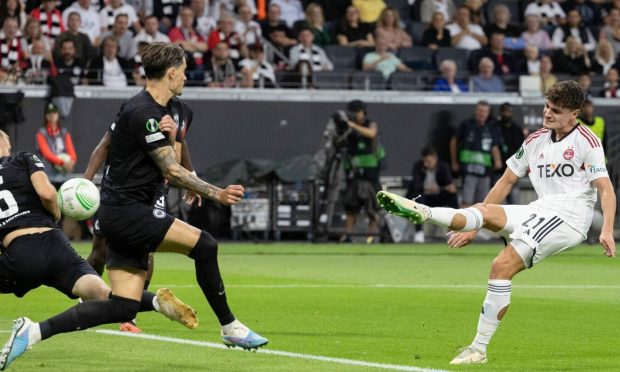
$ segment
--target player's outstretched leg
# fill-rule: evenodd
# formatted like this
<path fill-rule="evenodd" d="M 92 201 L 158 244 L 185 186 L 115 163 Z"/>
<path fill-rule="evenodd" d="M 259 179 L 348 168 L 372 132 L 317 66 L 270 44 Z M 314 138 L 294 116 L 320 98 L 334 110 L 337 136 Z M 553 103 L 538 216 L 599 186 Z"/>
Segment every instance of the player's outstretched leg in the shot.
<path fill-rule="evenodd" d="M 157 252 L 169 252 L 184 253 L 194 260 L 197 281 L 209 304 L 220 322 L 222 341 L 228 346 L 238 346 L 244 349 L 255 349 L 267 344 L 268 340 L 250 329 L 238 320 L 234 316 L 228 305 L 223 281 L 220 272 L 217 258 L 218 244 L 212 236 L 182 221 L 176 219 L 167 231 L 163 241 L 158 248 Z"/>

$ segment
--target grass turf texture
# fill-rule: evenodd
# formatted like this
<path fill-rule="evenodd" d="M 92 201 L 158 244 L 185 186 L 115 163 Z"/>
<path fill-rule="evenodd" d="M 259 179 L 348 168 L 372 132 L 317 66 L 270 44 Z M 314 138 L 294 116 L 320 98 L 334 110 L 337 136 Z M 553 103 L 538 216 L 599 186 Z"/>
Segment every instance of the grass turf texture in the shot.
<path fill-rule="evenodd" d="M 381 363 L 453 370 L 500 371 L 585 371 L 620 370 L 620 358 L 616 346 L 620 304 L 619 261 L 604 258 L 598 246 L 586 246 L 548 259 L 514 279 L 511 308 L 489 347 L 489 365 L 457 368 L 448 364 L 459 348 L 468 344 L 474 335 L 491 261 L 500 245 L 471 246 L 461 250 L 450 250 L 444 245 L 319 245 L 285 243 L 268 245 L 242 244 L 220 244 L 220 262 L 231 307 L 240 320 L 270 339 L 269 349 Z M 185 370 L 229 371 L 356 371 L 376 369 L 257 353 L 239 352 L 122 337 L 87 331 L 57 336 L 38 344 L 8 368 L 17 371 L 162 371 Z M 218 324 L 195 282 L 193 263 L 187 258 L 172 254 L 157 254 L 151 290 L 166 286 L 198 311 L 200 326 L 191 331 L 154 313 L 139 314 L 138 324 L 147 334 L 220 343 Z M 76 303 L 48 288 L 39 288 L 20 300 L 11 295 L 2 295 L 0 330 L 8 331 L 15 317 L 27 315 L 37 322 Z M 76 248 L 83 256 L 89 251 L 89 244 L 78 244 Z M 3 344 L 10 334 L 0 333 Z M 116 324 L 97 329 L 118 329 Z"/>

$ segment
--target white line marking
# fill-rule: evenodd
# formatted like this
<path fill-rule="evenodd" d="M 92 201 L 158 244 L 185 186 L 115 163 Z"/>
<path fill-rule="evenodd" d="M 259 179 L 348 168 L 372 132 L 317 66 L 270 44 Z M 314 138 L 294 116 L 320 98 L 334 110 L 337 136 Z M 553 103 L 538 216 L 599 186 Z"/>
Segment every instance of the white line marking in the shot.
<path fill-rule="evenodd" d="M 326 362 L 354 366 L 367 367 L 391 370 L 422 372 L 448 372 L 444 370 L 415 367 L 413 366 L 399 365 L 379 363 L 340 358 L 297 353 L 262 348 L 257 353 L 282 356 L 299 359 L 315 360 Z M 191 345 L 217 349 L 228 349 L 225 345 L 217 343 L 177 338 L 139 333 L 139 334 L 109 330 L 96 330 L 95 333 L 136 338 L 181 344 Z M 230 350 L 243 351 L 239 348 L 232 348 Z"/>
<path fill-rule="evenodd" d="M 409 285 L 387 284 L 353 285 L 341 284 L 279 284 L 250 285 L 226 285 L 227 288 L 273 289 L 302 289 L 306 288 L 310 289 L 333 288 L 348 288 L 371 289 L 383 288 L 390 289 L 482 289 L 487 288 L 487 285 L 477 284 L 413 284 Z M 568 285 L 543 284 L 539 285 L 513 285 L 512 287 L 518 289 L 566 289 L 570 290 L 577 289 L 620 289 L 620 285 Z M 197 288 L 199 285 L 191 284 L 186 285 L 166 284 L 155 284 L 156 286 L 170 288 Z"/>

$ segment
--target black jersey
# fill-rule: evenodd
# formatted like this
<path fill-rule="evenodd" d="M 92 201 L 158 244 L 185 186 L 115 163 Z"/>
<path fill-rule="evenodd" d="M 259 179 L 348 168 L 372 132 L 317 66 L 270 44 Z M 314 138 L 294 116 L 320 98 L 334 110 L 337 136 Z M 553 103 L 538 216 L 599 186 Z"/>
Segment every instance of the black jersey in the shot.
<path fill-rule="evenodd" d="M 20 152 L 15 155 L 0 158 L 0 241 L 13 230 L 24 227 L 55 227 L 56 225 L 53 217 L 44 207 L 39 196 L 33 186 L 30 177 L 33 173 L 44 170 L 44 165 L 36 155 L 24 152 Z"/>
<path fill-rule="evenodd" d="M 148 153 L 162 146 L 171 146 L 168 138 L 159 128 L 159 122 L 164 115 L 171 115 L 177 126 L 177 141 L 183 140 L 193 117 L 193 112 L 187 104 L 177 98 L 172 98 L 166 107 L 159 105 L 145 89 L 122 105 L 114 123 L 110 126 L 111 140 L 102 183 L 101 198 L 102 204 L 111 205 L 124 205 L 137 202 L 150 204 L 153 199 L 154 192 L 163 179 L 162 173 Z"/>

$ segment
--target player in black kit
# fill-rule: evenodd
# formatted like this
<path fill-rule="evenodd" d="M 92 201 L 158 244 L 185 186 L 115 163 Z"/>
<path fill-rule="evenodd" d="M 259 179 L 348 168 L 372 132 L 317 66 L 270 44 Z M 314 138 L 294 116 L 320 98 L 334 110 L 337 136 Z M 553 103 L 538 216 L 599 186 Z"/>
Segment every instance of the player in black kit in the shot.
<path fill-rule="evenodd" d="M 21 298 L 31 290 L 43 285 L 55 288 L 69 297 L 90 300 L 79 304 L 65 312 L 40 323 L 34 323 L 26 318 L 19 318 L 16 322 L 9 341 L 0 352 L 0 370 L 4 370 L 12 361 L 35 343 L 58 333 L 74 331 L 109 322 L 106 316 L 101 317 L 101 321 L 95 320 L 97 314 L 112 310 L 115 314 L 111 318 L 124 318 L 123 311 L 105 305 L 116 302 L 110 289 L 89 265 L 74 251 L 65 235 L 56 227 L 60 212 L 56 199 L 56 191 L 44 172 L 44 166 L 38 156 L 28 153 L 19 153 L 12 156 L 9 137 L 0 130 L 0 240 L 2 244 L 2 253 L 0 257 L 0 293 L 12 293 Z M 138 306 L 139 311 L 156 311 L 191 328 L 195 328 L 197 321 L 194 310 L 182 303 L 168 289 L 161 289 L 156 293 L 142 292 Z"/>

